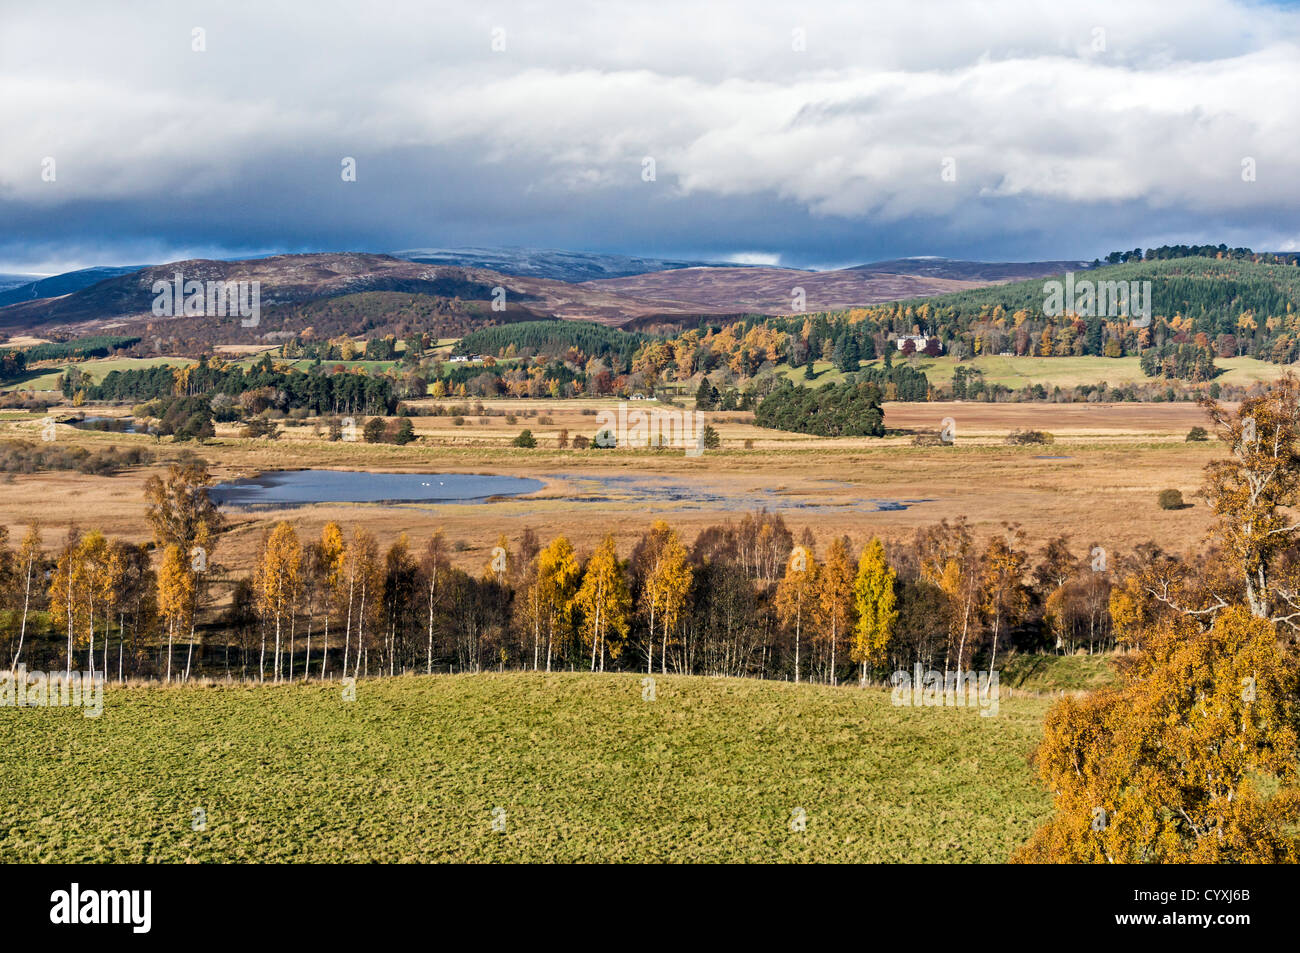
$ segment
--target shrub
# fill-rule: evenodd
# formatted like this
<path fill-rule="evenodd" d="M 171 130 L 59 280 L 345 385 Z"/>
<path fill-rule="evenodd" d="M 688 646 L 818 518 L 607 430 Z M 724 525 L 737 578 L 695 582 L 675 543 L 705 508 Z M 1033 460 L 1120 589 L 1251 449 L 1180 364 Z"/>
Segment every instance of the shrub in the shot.
<path fill-rule="evenodd" d="M 1047 432 L 1032 430 L 1016 430 L 1009 434 L 1005 442 L 1010 445 L 1045 445 L 1054 443 L 1054 436 Z"/>
<path fill-rule="evenodd" d="M 524 448 L 534 448 L 538 445 L 530 429 L 524 429 L 512 442 L 513 446 Z"/>
<path fill-rule="evenodd" d="M 416 439 L 413 424 L 409 419 L 403 418 L 399 424 L 393 438 L 393 442 L 399 445 L 404 445 L 408 444 Z"/>
<path fill-rule="evenodd" d="M 1206 441 L 1209 435 L 1205 428 L 1198 426 L 1194 426 L 1189 432 L 1186 437 L 1186 442 L 1199 441 Z"/>
<path fill-rule="evenodd" d="M 275 439 L 278 435 L 278 429 L 275 423 L 261 416 L 256 416 L 248 419 L 241 431 L 241 437 L 257 439 L 262 438 Z"/>
<path fill-rule="evenodd" d="M 1176 489 L 1163 489 L 1158 496 L 1158 502 L 1161 509 L 1168 510 L 1175 510 L 1183 508 L 1185 505 L 1181 492 Z"/>
<path fill-rule="evenodd" d="M 705 449 L 718 449 L 720 446 L 720 437 L 717 430 L 711 425 L 706 425 L 703 432 L 703 445 Z"/>
<path fill-rule="evenodd" d="M 15 441 L 0 444 L 0 472 L 29 474 L 47 470 L 75 470 L 85 474 L 110 476 L 125 468 L 147 465 L 153 462 L 153 456 L 143 447 L 131 446 L 118 448 L 110 447 L 92 452 L 82 447 L 72 447 L 50 444 Z"/>
<path fill-rule="evenodd" d="M 372 417 L 365 425 L 363 429 L 363 438 L 366 443 L 379 443 L 384 442 L 386 434 L 386 424 L 383 418 L 377 417 Z"/>
<path fill-rule="evenodd" d="M 573 450 L 584 450 L 588 448 L 589 444 L 589 438 L 584 435 L 580 434 L 573 437 L 571 443 Z"/>

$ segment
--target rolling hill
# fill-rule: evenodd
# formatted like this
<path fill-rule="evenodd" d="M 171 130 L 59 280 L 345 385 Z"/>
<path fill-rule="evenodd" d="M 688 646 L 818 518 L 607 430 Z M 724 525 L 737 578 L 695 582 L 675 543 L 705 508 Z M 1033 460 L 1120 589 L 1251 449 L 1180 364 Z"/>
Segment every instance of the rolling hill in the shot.
<path fill-rule="evenodd" d="M 966 291 L 1025 274 L 1051 274 L 1062 262 L 988 264 L 937 259 L 902 259 L 825 272 L 748 266 L 703 266 L 689 262 L 536 250 L 433 249 L 402 252 L 405 257 L 365 253 L 281 255 L 234 261 L 196 259 L 136 269 L 112 268 L 89 269 L 21 285 L 0 296 L 0 328 L 79 334 L 109 330 L 141 334 L 176 333 L 166 327 L 170 319 L 153 316 L 154 282 L 170 282 L 179 271 L 187 281 L 259 281 L 264 321 L 257 329 L 243 329 L 236 318 L 186 317 L 185 334 L 198 340 L 257 343 L 313 325 L 302 320 L 313 303 L 349 298 L 347 307 L 327 308 L 323 324 L 355 334 L 394 325 L 391 308 L 456 317 L 448 332 L 496 322 L 556 317 L 628 326 L 683 325 L 701 316 L 736 316 L 747 313 L 788 313 L 796 308 L 794 288 L 803 288 L 805 310 L 823 311 L 909 298 Z M 494 288 L 504 288 L 507 313 L 490 309 Z M 344 311 L 358 318 L 351 330 L 333 319 Z M 549 274 L 585 280 L 559 280 Z M 587 279 L 590 274 L 618 276 Z"/>

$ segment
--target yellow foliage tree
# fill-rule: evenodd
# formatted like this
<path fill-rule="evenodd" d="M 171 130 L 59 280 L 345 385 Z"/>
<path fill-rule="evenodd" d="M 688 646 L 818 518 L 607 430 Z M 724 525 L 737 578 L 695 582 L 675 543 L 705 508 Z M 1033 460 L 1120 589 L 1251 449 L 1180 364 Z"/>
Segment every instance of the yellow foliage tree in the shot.
<path fill-rule="evenodd" d="M 655 627 L 657 618 L 661 640 L 661 671 L 666 674 L 670 634 L 675 628 L 690 589 L 693 573 L 688 561 L 688 555 L 676 532 L 663 520 L 658 520 L 652 525 L 648 542 L 648 565 L 642 593 L 643 610 L 649 617 L 649 640 L 647 648 L 647 671 L 652 673 L 655 642 Z"/>
<path fill-rule="evenodd" d="M 584 645 L 591 648 L 591 670 L 596 671 L 598 656 L 600 671 L 604 671 L 607 646 L 609 655 L 616 659 L 621 651 L 622 640 L 627 634 L 631 600 L 625 575 L 618 559 L 613 534 L 608 534 L 589 561 L 574 602 L 583 615 L 580 630 Z"/>
<path fill-rule="evenodd" d="M 191 629 L 193 622 L 193 612 L 196 581 L 190 560 L 182 549 L 177 544 L 170 544 L 165 548 L 158 576 L 158 609 L 166 627 L 168 640 L 166 680 L 170 684 L 173 668 L 173 648 L 176 632 Z"/>
<path fill-rule="evenodd" d="M 1255 617 L 1243 606 L 1221 611 L 1209 629 L 1184 616 L 1169 617 L 1147 636 L 1147 647 L 1128 658 L 1121 689 L 1098 691 L 1080 700 L 1065 699 L 1050 712 L 1037 758 L 1040 776 L 1054 795 L 1055 814 L 1012 859 L 1024 863 L 1189 863 L 1297 862 L 1300 858 L 1300 779 L 1296 776 L 1300 748 L 1300 673 L 1293 655 L 1279 648 L 1274 624 Z"/>
<path fill-rule="evenodd" d="M 283 629 L 289 623 L 296 610 L 301 587 L 302 548 L 293 526 L 287 522 L 281 522 L 271 531 L 262 548 L 255 579 L 258 604 L 263 614 L 274 626 L 274 681 L 280 681 Z M 264 679 L 265 643 L 264 639 L 260 669 Z"/>
<path fill-rule="evenodd" d="M 886 658 L 886 651 L 898 618 L 897 602 L 895 590 L 896 573 L 887 563 L 883 546 L 879 538 L 873 538 L 860 556 L 857 573 L 854 583 L 854 604 L 857 620 L 854 628 L 851 659 L 861 665 L 861 682 L 865 684 L 868 665 L 882 665 Z"/>
<path fill-rule="evenodd" d="M 576 555 L 568 538 L 562 535 L 555 538 L 537 557 L 537 570 L 534 583 L 537 601 L 541 609 L 541 617 L 547 630 L 546 671 L 551 671 L 553 655 L 557 636 L 562 636 L 570 618 L 580 570 Z"/>
<path fill-rule="evenodd" d="M 829 669 L 828 680 L 831 685 L 837 684 L 837 655 L 838 645 L 848 628 L 853 610 L 854 572 L 847 543 L 843 538 L 835 538 L 828 549 L 826 558 L 818 574 L 818 597 L 815 608 L 815 617 L 822 631 L 822 638 L 829 644 Z"/>
<path fill-rule="evenodd" d="M 776 596 L 776 606 L 779 618 L 785 626 L 793 625 L 795 634 L 794 679 L 797 685 L 801 679 L 801 634 L 804 617 L 811 611 L 817 598 L 818 568 L 813 554 L 807 547 L 797 546 L 792 550 L 785 574 L 778 585 Z"/>

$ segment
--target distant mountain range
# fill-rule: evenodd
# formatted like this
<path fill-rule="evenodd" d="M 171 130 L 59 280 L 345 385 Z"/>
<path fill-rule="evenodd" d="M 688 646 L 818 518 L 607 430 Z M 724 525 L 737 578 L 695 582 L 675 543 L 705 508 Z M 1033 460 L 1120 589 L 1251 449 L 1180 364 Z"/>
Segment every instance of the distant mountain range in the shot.
<path fill-rule="evenodd" d="M 6 291 L 13 288 L 39 280 L 41 276 L 26 274 L 12 274 L 0 273 L 0 292 Z"/>
<path fill-rule="evenodd" d="M 33 276 L 11 276 L 22 280 L 7 286 L 0 280 L 0 307 L 21 302 L 56 297 L 78 291 L 110 278 L 138 271 L 147 265 L 107 266 L 93 267 L 47 277 Z"/>
<path fill-rule="evenodd" d="M 132 329 L 173 319 L 152 316 L 153 284 L 181 273 L 187 281 L 259 281 L 263 311 L 293 306 L 301 315 L 304 303 L 372 296 L 352 309 L 358 316 L 357 333 L 385 325 L 385 309 L 403 308 L 403 296 L 427 299 L 416 307 L 435 307 L 440 314 L 477 315 L 479 324 L 494 319 L 490 304 L 494 288 L 504 288 L 513 320 L 550 316 L 612 324 L 686 323 L 697 317 L 832 310 L 946 293 L 1087 268 L 1086 262 L 987 263 L 934 258 L 905 258 L 828 271 L 718 264 L 534 249 L 421 249 L 394 255 L 354 253 L 283 255 L 228 261 L 200 259 L 148 266 L 91 268 L 27 282 L 0 292 L 0 328 L 54 330 L 75 333 L 109 329 Z M 218 322 L 237 338 L 254 340 L 277 329 L 273 321 L 242 333 L 236 322 Z M 219 320 L 192 317 L 184 319 L 189 328 Z M 331 310 L 336 315 L 348 311 L 342 306 Z"/>
<path fill-rule="evenodd" d="M 613 278 L 693 267 L 722 264 L 717 262 L 668 260 L 559 250 L 518 248 L 482 248 L 464 247 L 447 249 L 422 249 L 393 252 L 394 257 L 422 263 L 489 270 L 512 276 L 532 277 L 574 282 Z"/>
<path fill-rule="evenodd" d="M 1067 260 L 1024 262 L 981 262 L 932 257 L 912 257 L 864 264 L 845 270 L 872 273 L 882 273 L 990 283 L 1023 280 L 1062 274 L 1068 271 L 1084 270 L 1093 267 L 1091 262 Z"/>

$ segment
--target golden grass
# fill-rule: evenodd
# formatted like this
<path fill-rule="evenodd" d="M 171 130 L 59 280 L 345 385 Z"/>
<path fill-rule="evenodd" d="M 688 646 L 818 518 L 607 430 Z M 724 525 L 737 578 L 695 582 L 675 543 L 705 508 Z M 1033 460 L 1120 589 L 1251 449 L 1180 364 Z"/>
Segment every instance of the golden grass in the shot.
<path fill-rule="evenodd" d="M 875 535 L 897 539 L 942 519 L 966 515 L 979 531 L 995 531 L 1005 523 L 1021 523 L 1035 545 L 1056 533 L 1069 533 L 1079 551 L 1097 544 L 1119 553 L 1147 540 L 1181 551 L 1202 539 L 1211 516 L 1194 497 L 1204 465 L 1221 454 L 1216 443 L 1184 443 L 1185 432 L 1202 419 L 1193 405 L 888 404 L 885 417 L 890 427 L 937 427 L 945 415 L 958 422 L 956 447 L 914 447 L 909 436 L 832 439 L 774 432 L 754 427 L 745 414 L 709 413 L 723 437 L 723 448 L 693 458 L 672 450 L 558 450 L 557 432 L 592 433 L 597 419 L 580 411 L 611 403 L 514 401 L 498 403 L 516 412 L 534 408 L 553 420 L 485 418 L 455 428 L 448 418 L 415 418 L 419 441 L 406 447 L 328 441 L 314 437 L 311 426 L 289 427 L 278 441 L 243 440 L 223 425 L 215 442 L 191 447 L 209 461 L 220 480 L 272 469 L 321 468 L 392 471 L 495 473 L 540 478 L 547 486 L 535 495 L 485 504 L 394 506 L 326 504 L 287 509 L 231 512 L 232 531 L 222 540 L 217 561 L 242 568 L 250 561 L 261 531 L 278 519 L 293 519 L 305 533 L 316 534 L 327 520 L 368 527 L 385 543 L 406 532 L 417 545 L 437 528 L 464 544 L 456 559 L 465 566 L 484 564 L 500 532 L 514 539 L 528 526 L 545 537 L 565 532 L 580 549 L 592 549 L 606 532 L 613 532 L 624 555 L 654 518 L 668 518 L 690 539 L 703 526 L 738 519 L 748 507 L 780 510 L 796 533 L 808 526 L 823 541 L 844 532 L 859 546 Z M 142 499 L 149 468 L 105 478 L 61 471 L 0 477 L 0 524 L 19 537 L 34 515 L 45 523 L 49 545 L 73 523 L 139 541 L 149 538 Z M 146 436 L 86 432 L 60 426 L 57 439 L 92 448 L 113 444 L 155 444 Z M 610 476 L 666 481 L 693 499 L 673 500 L 630 486 L 600 482 Z M 1007 432 L 1024 428 L 1052 431 L 1057 441 L 1048 447 L 1008 447 L 1002 442 Z M 31 416 L 0 418 L 0 438 L 39 439 L 39 419 Z M 1189 509 L 1165 512 L 1155 503 L 1158 491 L 1176 487 L 1195 504 Z M 526 451 L 507 444 L 526 425 L 538 436 L 540 447 Z M 918 500 L 903 511 L 877 511 L 867 500 Z M 164 457 L 181 449 L 165 442 L 155 448 Z M 605 497 L 599 502 L 574 501 L 574 493 Z"/>

